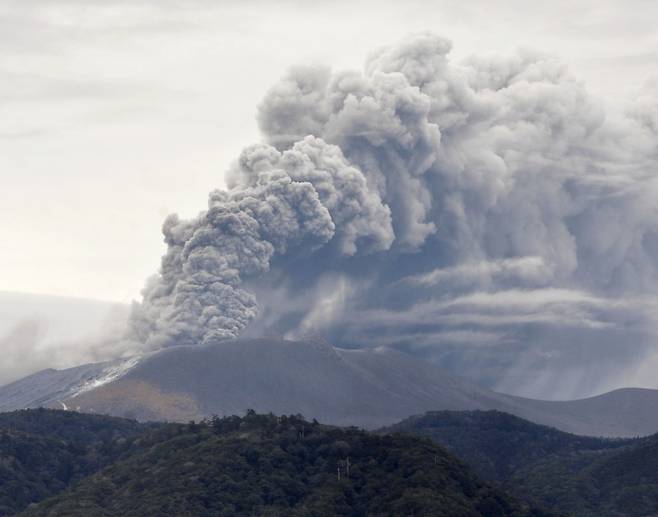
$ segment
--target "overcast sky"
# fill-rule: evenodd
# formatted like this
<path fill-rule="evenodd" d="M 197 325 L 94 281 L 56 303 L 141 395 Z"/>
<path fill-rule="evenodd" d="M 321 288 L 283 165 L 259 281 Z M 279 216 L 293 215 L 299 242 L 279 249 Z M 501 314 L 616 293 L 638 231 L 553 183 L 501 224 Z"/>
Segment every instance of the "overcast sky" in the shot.
<path fill-rule="evenodd" d="M 529 47 L 559 55 L 592 92 L 611 102 L 625 102 L 658 70 L 658 4 L 654 1 L 571 1 L 535 2 L 510 1 L 493 4 L 489 1 L 367 2 L 299 2 L 135 0 L 3 0 L 0 5 L 0 216 L 3 222 L 0 243 L 0 289 L 126 301 L 138 297 L 146 277 L 155 271 L 164 248 L 159 226 L 170 211 L 189 217 L 204 206 L 208 191 L 223 184 L 223 173 L 244 146 L 259 139 L 255 118 L 256 108 L 266 91 L 292 64 L 323 63 L 336 69 L 360 67 L 369 51 L 412 32 L 429 29 L 450 38 L 454 44 L 452 60 L 473 54 L 506 53 L 518 47 Z"/>

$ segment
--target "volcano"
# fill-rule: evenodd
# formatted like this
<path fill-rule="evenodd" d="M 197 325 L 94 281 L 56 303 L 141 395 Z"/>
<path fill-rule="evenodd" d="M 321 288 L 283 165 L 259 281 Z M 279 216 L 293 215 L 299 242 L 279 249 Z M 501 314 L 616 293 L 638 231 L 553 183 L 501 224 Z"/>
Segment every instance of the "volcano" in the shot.
<path fill-rule="evenodd" d="M 545 401 L 521 398 L 484 389 L 428 363 L 401 352 L 386 348 L 351 350 L 336 348 L 319 341 L 292 341 L 280 339 L 234 339 L 208 345 L 173 347 L 119 361 L 84 365 L 64 370 L 44 370 L 0 388 L 0 411 L 39 407 L 60 408 L 147 420 L 187 421 L 217 415 L 242 414 L 248 409 L 277 414 L 300 414 L 324 423 L 372 429 L 391 424 L 411 415 L 437 410 L 499 410 L 574 434 L 616 437 L 647 435 L 658 432 L 658 390 L 624 389 L 585 399 L 570 401 Z"/>

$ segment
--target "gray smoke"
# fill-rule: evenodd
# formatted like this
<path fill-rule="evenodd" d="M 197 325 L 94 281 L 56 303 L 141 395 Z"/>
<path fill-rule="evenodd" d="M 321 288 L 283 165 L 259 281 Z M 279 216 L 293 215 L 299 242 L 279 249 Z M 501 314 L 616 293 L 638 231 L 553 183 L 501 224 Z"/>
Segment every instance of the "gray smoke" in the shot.
<path fill-rule="evenodd" d="M 238 336 L 259 313 L 257 299 L 243 284 L 244 280 L 260 276 L 267 272 L 275 256 L 296 257 L 302 260 L 313 260 L 312 255 L 317 252 L 338 257 L 387 250 L 394 239 L 389 210 L 374 191 L 368 189 L 364 175 L 346 161 L 339 148 L 309 135 L 282 153 L 267 145 L 257 145 L 244 150 L 229 179 L 229 190 L 211 192 L 207 210 L 191 221 L 181 221 L 174 215 L 165 220 L 163 231 L 169 250 L 163 259 L 160 275 L 152 280 L 144 290 L 144 303 L 135 306 L 132 323 L 138 337 L 150 348 L 179 344 L 205 343 Z"/>
<path fill-rule="evenodd" d="M 106 361 L 120 357 L 133 355 L 137 352 L 131 342 L 123 341 L 117 342 L 116 337 L 124 332 L 129 316 L 129 307 L 117 304 L 35 295 L 16 295 L 0 292 L 0 308 L 4 309 L 2 315 L 8 318 L 0 322 L 0 349 L 3 355 L 0 364 L 0 386 L 46 368 L 67 368 L 85 363 Z M 36 311 L 23 312 L 26 303 Z M 14 307 L 7 307 L 8 303 L 14 302 Z"/>
<path fill-rule="evenodd" d="M 272 88 L 260 106 L 258 118 L 266 143 L 246 149 L 228 175 L 228 190 L 211 192 L 207 210 L 189 222 L 170 215 L 163 229 L 168 248 L 159 274 L 144 288 L 144 301 L 133 308 L 133 335 L 150 348 L 212 341 L 244 334 L 276 333 L 293 336 L 312 332 L 347 347 L 392 345 L 413 351 L 490 386 L 530 395 L 552 397 L 582 395 L 625 381 L 628 371 L 655 351 L 658 275 L 658 84 L 649 82 L 632 104 L 605 109 L 555 57 L 525 51 L 508 58 L 472 58 L 460 64 L 449 61 L 450 41 L 431 34 L 420 34 L 372 54 L 362 72 L 333 72 L 322 68 L 296 68 Z"/>

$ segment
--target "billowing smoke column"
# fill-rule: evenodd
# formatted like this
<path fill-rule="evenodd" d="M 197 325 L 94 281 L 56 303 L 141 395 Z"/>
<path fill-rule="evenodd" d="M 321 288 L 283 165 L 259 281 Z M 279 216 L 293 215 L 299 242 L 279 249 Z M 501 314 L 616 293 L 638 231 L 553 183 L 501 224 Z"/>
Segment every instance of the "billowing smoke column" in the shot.
<path fill-rule="evenodd" d="M 163 229 L 168 251 L 163 260 L 160 274 L 144 289 L 144 303 L 134 309 L 133 328 L 138 338 L 151 347 L 209 342 L 238 336 L 252 319 L 259 315 L 256 297 L 242 286 L 243 279 L 267 273 L 273 256 L 299 255 L 308 259 L 315 251 L 343 256 L 387 250 L 394 239 L 389 210 L 374 191 L 369 190 L 364 175 L 347 162 L 339 148 L 309 136 L 282 153 L 267 145 L 256 145 L 244 151 L 230 180 L 231 188 L 227 191 L 215 191 L 211 193 L 207 210 L 191 221 L 181 221 L 174 214 L 166 220 Z"/>
<path fill-rule="evenodd" d="M 163 228 L 168 250 L 159 275 L 150 281 L 132 317 L 134 336 L 150 348 L 215 341 L 246 333 L 321 334 L 339 344 L 351 346 L 395 345 L 419 353 L 498 388 L 551 397 L 581 394 L 603 387 L 611 372 L 636 363 L 653 350 L 658 274 L 658 104 L 655 85 L 649 85 L 632 105 L 608 113 L 555 58 L 526 52 L 510 58 L 471 59 L 458 65 L 449 62 L 450 42 L 430 34 L 419 34 L 371 56 L 362 72 L 333 73 L 322 68 L 296 68 L 270 91 L 259 108 L 259 122 L 267 143 L 246 149 L 228 175 L 228 190 L 211 192 L 208 209 L 189 222 L 170 215 Z M 558 374 L 562 391 L 546 393 L 545 386 L 554 386 Z M 595 359 L 597 371 L 584 368 Z"/>

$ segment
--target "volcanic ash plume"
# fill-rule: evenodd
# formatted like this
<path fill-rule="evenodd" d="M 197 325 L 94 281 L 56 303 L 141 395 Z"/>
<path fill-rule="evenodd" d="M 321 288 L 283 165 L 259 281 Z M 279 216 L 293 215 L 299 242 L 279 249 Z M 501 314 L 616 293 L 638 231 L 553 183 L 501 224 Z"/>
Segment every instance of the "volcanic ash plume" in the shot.
<path fill-rule="evenodd" d="M 633 104 L 606 111 L 556 58 L 526 51 L 507 58 L 472 58 L 460 64 L 449 61 L 450 41 L 423 33 L 372 55 L 362 72 L 333 72 L 320 68 L 295 68 L 271 89 L 259 108 L 259 122 L 267 144 L 247 148 L 228 176 L 228 189 L 210 194 L 208 209 L 191 222 L 169 216 L 163 229 L 168 249 L 159 275 L 149 282 L 133 315 L 133 335 L 150 348 L 215 341 L 247 332 L 319 333 L 336 343 L 353 346 L 394 345 L 419 353 L 497 387 L 521 387 L 525 394 L 542 395 L 543 383 L 555 385 L 555 377 L 542 378 L 537 372 L 552 371 L 561 378 L 565 396 L 598 389 L 610 373 L 643 358 L 654 350 L 658 279 L 658 99 L 656 84 L 648 84 Z M 596 357 L 598 373 L 582 374 Z"/>
<path fill-rule="evenodd" d="M 368 189 L 364 175 L 346 161 L 339 148 L 309 135 L 282 153 L 267 145 L 256 145 L 245 150 L 230 178 L 230 190 L 211 192 L 207 210 L 191 221 L 181 221 L 174 214 L 165 221 L 163 231 L 169 250 L 163 258 L 160 275 L 152 279 L 144 290 L 144 302 L 134 308 L 133 327 L 138 338 L 152 348 L 178 344 L 196 344 L 238 336 L 250 321 L 258 315 L 258 304 L 255 296 L 242 287 L 243 279 L 266 274 L 274 255 L 309 257 L 322 247 L 322 253 L 347 256 L 386 250 L 393 241 L 390 212 L 376 192 Z"/>

